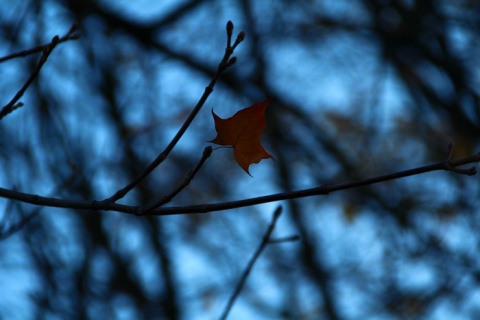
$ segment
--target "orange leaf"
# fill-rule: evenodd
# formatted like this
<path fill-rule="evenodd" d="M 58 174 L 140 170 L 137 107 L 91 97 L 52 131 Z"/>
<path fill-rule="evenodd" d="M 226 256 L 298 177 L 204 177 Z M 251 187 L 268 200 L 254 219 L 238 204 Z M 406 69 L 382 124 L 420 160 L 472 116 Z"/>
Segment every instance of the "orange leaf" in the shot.
<path fill-rule="evenodd" d="M 223 119 L 217 116 L 212 110 L 212 114 L 214 118 L 217 137 L 209 142 L 221 145 L 228 145 L 234 147 L 234 155 L 235 159 L 241 168 L 250 175 L 249 170 L 250 164 L 260 162 L 262 159 L 273 158 L 264 148 L 261 143 L 260 137 L 266 125 L 264 114 L 270 99 L 267 99 L 266 101 L 258 103 L 237 112 L 231 117 L 227 119 Z"/>

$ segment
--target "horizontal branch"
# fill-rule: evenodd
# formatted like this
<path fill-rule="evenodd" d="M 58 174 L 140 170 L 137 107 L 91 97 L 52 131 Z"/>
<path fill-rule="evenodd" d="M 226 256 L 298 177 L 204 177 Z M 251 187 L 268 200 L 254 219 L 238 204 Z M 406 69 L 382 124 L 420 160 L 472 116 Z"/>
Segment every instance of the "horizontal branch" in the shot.
<path fill-rule="evenodd" d="M 132 206 L 113 203 L 106 201 L 74 201 L 29 194 L 7 189 L 0 188 L 0 197 L 19 201 L 35 205 L 50 207 L 84 210 L 114 211 L 141 216 L 157 216 L 183 214 L 205 213 L 219 211 L 227 210 L 278 201 L 322 195 L 326 195 L 337 191 L 351 189 L 406 177 L 441 170 L 468 175 L 472 175 L 476 174 L 476 168 L 460 169 L 459 166 L 480 162 L 480 153 L 475 155 L 454 161 L 444 161 L 429 165 L 367 179 L 335 185 L 326 185 L 313 188 L 290 192 L 280 193 L 234 201 L 219 203 L 172 207 L 162 207 L 154 210 L 145 215 L 141 206 Z"/>

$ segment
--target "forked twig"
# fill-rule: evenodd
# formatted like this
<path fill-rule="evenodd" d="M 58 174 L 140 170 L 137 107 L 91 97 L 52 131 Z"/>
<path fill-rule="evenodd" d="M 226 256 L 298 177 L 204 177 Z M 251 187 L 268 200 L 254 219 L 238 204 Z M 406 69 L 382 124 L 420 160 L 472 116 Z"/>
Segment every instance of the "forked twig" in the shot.
<path fill-rule="evenodd" d="M 216 71 L 209 84 L 205 89 L 203 94 L 189 115 L 176 134 L 164 150 L 164 151 L 160 153 L 154 161 L 149 164 L 146 168 L 124 187 L 108 198 L 103 200 L 104 203 L 113 203 L 122 198 L 135 187 L 157 167 L 166 159 L 188 128 L 206 101 L 213 90 L 216 83 L 222 73 L 236 62 L 236 57 L 231 57 L 236 47 L 245 39 L 245 32 L 240 32 L 232 46 L 231 43 L 231 39 L 233 28 L 233 23 L 229 20 L 226 27 L 227 31 L 227 44 L 224 55 Z"/>
<path fill-rule="evenodd" d="M 12 53 L 6 56 L 2 57 L 0 57 L 0 63 L 4 62 L 8 60 L 20 57 L 24 57 L 36 53 L 45 51 L 48 47 L 52 45 L 52 40 L 50 43 L 38 46 L 30 49 L 24 50 L 18 52 Z M 75 40 L 79 38 L 81 36 L 78 34 L 74 34 L 75 31 L 78 30 L 79 26 L 76 22 L 70 27 L 70 30 L 63 36 L 59 38 L 57 44 L 70 40 Z"/>
<path fill-rule="evenodd" d="M 145 209 L 139 209 L 142 211 L 142 215 L 147 215 L 153 210 L 169 202 L 178 194 L 185 188 L 186 188 L 203 165 L 207 159 L 211 156 L 213 149 L 211 146 L 207 146 L 204 150 L 202 157 L 193 170 L 190 171 L 186 179 L 173 191 L 167 195 L 163 196 L 160 200 L 148 206 L 145 206 Z"/>
<path fill-rule="evenodd" d="M 27 89 L 35 79 L 38 75 L 41 69 L 46 62 L 49 56 L 57 45 L 62 42 L 70 40 L 75 40 L 81 37 L 77 34 L 73 33 L 78 29 L 78 25 L 75 22 L 71 27 L 68 33 L 61 37 L 57 36 L 53 37 L 52 41 L 48 44 L 40 46 L 27 50 L 12 54 L 2 58 L 0 58 L 0 62 L 15 58 L 24 56 L 42 51 L 43 53 L 29 77 L 23 85 L 11 100 L 11 101 L 4 106 L 0 111 L 0 120 L 13 111 L 17 109 L 23 105 L 21 102 L 17 103 L 17 102 L 23 95 Z"/>
<path fill-rule="evenodd" d="M 275 211 L 271 222 L 259 246 L 254 254 L 250 260 L 246 268 L 243 272 L 241 277 L 237 285 L 219 319 L 224 320 L 226 319 L 234 303 L 241 291 L 256 261 L 269 242 L 270 236 L 274 229 L 277 221 L 280 216 L 282 212 L 282 208 L 280 205 Z"/>

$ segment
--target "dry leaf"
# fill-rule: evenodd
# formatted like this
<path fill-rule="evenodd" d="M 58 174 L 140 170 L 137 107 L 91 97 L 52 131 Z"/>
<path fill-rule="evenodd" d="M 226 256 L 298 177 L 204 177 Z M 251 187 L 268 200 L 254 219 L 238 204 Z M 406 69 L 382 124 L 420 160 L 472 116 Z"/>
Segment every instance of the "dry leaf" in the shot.
<path fill-rule="evenodd" d="M 209 142 L 221 145 L 233 146 L 235 159 L 241 168 L 250 175 L 249 170 L 250 164 L 260 162 L 262 159 L 273 158 L 264 148 L 261 143 L 260 137 L 266 125 L 265 117 L 264 115 L 266 108 L 270 101 L 268 98 L 266 101 L 258 103 L 237 112 L 231 117 L 227 119 L 223 119 L 219 117 L 212 111 L 215 123 L 215 128 L 217 132 L 217 137 Z"/>

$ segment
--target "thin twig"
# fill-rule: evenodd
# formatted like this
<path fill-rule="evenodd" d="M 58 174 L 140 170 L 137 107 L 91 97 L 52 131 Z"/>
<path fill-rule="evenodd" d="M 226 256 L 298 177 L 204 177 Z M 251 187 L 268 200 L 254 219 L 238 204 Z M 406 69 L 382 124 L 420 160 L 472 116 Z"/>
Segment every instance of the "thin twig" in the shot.
<path fill-rule="evenodd" d="M 3 58 L 0 62 L 10 59 L 23 56 L 41 51 L 44 52 L 43 53 L 29 77 L 20 89 L 11 100 L 11 101 L 4 106 L 0 111 L 0 120 L 10 113 L 15 110 L 24 104 L 17 102 L 23 95 L 27 89 L 35 79 L 38 75 L 41 69 L 46 62 L 49 56 L 57 45 L 62 42 L 69 40 L 75 40 L 79 38 L 79 34 L 73 34 L 78 27 L 78 24 L 73 24 L 68 33 L 60 38 L 59 36 L 55 36 L 49 44 L 41 46 L 28 50 L 13 54 Z"/>
<path fill-rule="evenodd" d="M 243 272 L 241 277 L 237 285 L 220 317 L 221 320 L 225 320 L 233 305 L 241 291 L 256 261 L 269 242 L 270 236 L 274 229 L 277 221 L 280 216 L 282 212 L 282 208 L 280 205 L 275 211 L 271 222 L 259 246 L 254 254 L 250 260 L 246 268 Z"/>
<path fill-rule="evenodd" d="M 6 56 L 2 57 L 0 57 L 0 63 L 4 62 L 8 60 L 20 57 L 23 57 L 40 52 L 44 52 L 50 45 L 51 47 L 52 42 L 50 42 L 50 43 L 42 45 L 29 49 L 10 54 Z M 78 34 L 74 34 L 74 33 L 79 27 L 77 23 L 74 23 L 71 27 L 68 33 L 58 39 L 58 43 L 56 44 L 70 40 L 75 40 L 79 38 L 81 36 Z"/>
<path fill-rule="evenodd" d="M 235 42 L 232 46 L 230 45 L 231 39 L 231 34 L 233 30 L 233 23 L 228 20 L 227 27 L 227 44 L 224 55 L 218 67 L 209 84 L 205 89 L 203 94 L 177 133 L 166 147 L 163 152 L 160 153 L 154 161 L 149 164 L 146 168 L 124 187 L 108 198 L 101 201 L 107 203 L 112 203 L 122 198 L 135 187 L 157 167 L 166 159 L 188 128 L 212 92 L 216 83 L 224 71 L 236 62 L 236 57 L 231 57 L 238 44 L 242 42 L 245 36 L 245 32 L 240 32 Z"/>
<path fill-rule="evenodd" d="M 197 164 L 194 169 L 190 172 L 185 180 L 173 191 L 167 195 L 163 196 L 160 200 L 150 205 L 145 207 L 144 211 L 144 215 L 148 215 L 148 213 L 157 208 L 169 202 L 178 194 L 185 188 L 188 186 L 196 174 L 198 172 L 205 162 L 211 155 L 213 150 L 211 146 L 208 146 L 204 149 L 202 157 Z"/>
<path fill-rule="evenodd" d="M 443 170 L 455 173 L 459 173 L 457 167 L 468 164 L 476 163 L 480 162 L 480 153 L 475 155 L 454 161 L 443 161 L 433 164 L 403 171 L 393 173 L 353 182 L 334 185 L 326 185 L 313 188 L 289 192 L 280 193 L 228 202 L 207 204 L 158 208 L 150 212 L 148 216 L 156 216 L 213 212 L 227 210 L 278 201 L 322 195 L 326 195 L 333 192 L 361 187 L 383 182 L 435 171 Z M 54 198 L 24 193 L 4 188 L 0 188 L 0 197 L 14 200 L 35 205 L 51 207 L 97 211 L 95 210 L 120 212 L 139 216 L 143 215 L 142 207 L 126 205 L 95 200 L 91 201 L 77 201 Z M 462 174 L 473 175 L 477 172 L 474 166 L 463 171 Z"/>

